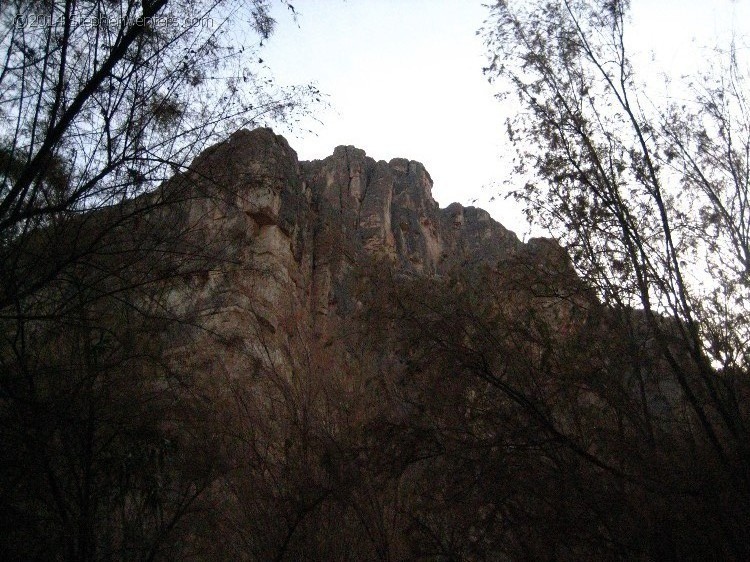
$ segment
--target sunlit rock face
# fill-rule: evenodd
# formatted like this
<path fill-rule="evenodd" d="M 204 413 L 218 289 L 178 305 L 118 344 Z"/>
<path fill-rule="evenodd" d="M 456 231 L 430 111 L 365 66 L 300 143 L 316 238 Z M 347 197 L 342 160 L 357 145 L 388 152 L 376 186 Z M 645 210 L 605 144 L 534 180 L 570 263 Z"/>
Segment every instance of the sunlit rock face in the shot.
<path fill-rule="evenodd" d="M 304 188 L 296 155 L 285 140 L 268 129 L 240 130 L 226 141 L 204 151 L 192 164 L 188 171 L 170 180 L 165 189 L 183 192 L 176 207 L 181 215 L 180 227 L 185 229 L 197 251 L 207 252 L 214 259 L 210 267 L 191 276 L 185 284 L 174 287 L 172 300 L 194 320 L 192 329 L 178 328 L 171 354 L 178 363 L 188 360 L 208 375 L 246 379 L 262 369 L 287 372 L 291 365 L 289 351 L 294 348 L 292 334 L 308 328 L 307 318 L 313 318 L 311 306 L 313 227 L 311 196 Z M 302 319 L 294 329 L 287 324 L 294 314 Z"/>
<path fill-rule="evenodd" d="M 242 130 L 198 156 L 188 171 L 169 183 L 193 193 L 185 209 L 190 223 L 200 225 L 197 245 L 221 245 L 222 263 L 209 273 L 197 275 L 184 287 L 176 289 L 172 300 L 210 312 L 202 321 L 207 333 L 220 334 L 225 350 L 204 342 L 212 351 L 206 361 L 208 371 L 224 370 L 232 377 L 262 369 L 289 371 L 297 360 L 301 340 L 332 341 L 335 333 L 362 305 L 356 294 L 358 268 L 367 260 L 383 263 L 402 276 L 444 277 L 480 264 L 490 269 L 508 268 L 513 258 L 535 256 L 573 271 L 556 242 L 550 240 L 526 245 L 483 210 L 454 203 L 442 210 L 432 197 L 432 178 L 421 163 L 400 158 L 379 162 L 367 156 L 364 151 L 350 146 L 338 146 L 327 159 L 301 163 L 285 139 L 264 128 L 251 131 Z M 185 354 L 195 353 L 196 340 L 183 346 Z"/>
<path fill-rule="evenodd" d="M 340 146 L 335 149 L 333 155 L 321 161 L 303 162 L 302 167 L 306 182 L 311 188 L 317 205 L 338 216 L 336 221 L 341 231 L 357 240 L 366 252 L 386 256 L 406 271 L 422 274 L 439 274 L 467 261 L 492 261 L 506 258 L 523 246 L 514 234 L 492 219 L 486 211 L 455 203 L 442 210 L 432 196 L 432 178 L 421 163 L 400 158 L 393 159 L 389 162 L 375 160 L 366 156 L 362 150 L 349 146 Z"/>

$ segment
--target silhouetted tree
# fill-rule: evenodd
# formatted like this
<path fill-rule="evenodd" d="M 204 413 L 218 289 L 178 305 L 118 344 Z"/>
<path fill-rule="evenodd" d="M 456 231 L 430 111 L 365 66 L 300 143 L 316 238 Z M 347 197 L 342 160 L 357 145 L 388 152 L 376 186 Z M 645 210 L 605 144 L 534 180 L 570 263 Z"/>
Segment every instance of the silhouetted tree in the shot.
<path fill-rule="evenodd" d="M 181 559 L 206 550 L 216 509 L 206 498 L 228 468 L 196 369 L 169 360 L 170 339 L 179 330 L 202 330 L 201 311 L 184 297 L 185 283 L 225 266 L 230 247 L 223 231 L 210 231 L 197 217 L 226 202 L 221 186 L 204 180 L 187 166 L 201 150 L 240 126 L 274 119 L 283 121 L 307 107 L 309 88 L 276 88 L 269 73 L 256 62 L 256 47 L 274 31 L 268 1 L 98 1 L 35 2 L 19 0 L 0 6 L 0 117 L 0 440 L 1 556 L 8 559 L 125 560 Z"/>
<path fill-rule="evenodd" d="M 689 434 L 704 480 L 699 494 L 710 520 L 720 531 L 721 541 L 712 543 L 722 555 L 747 558 L 747 516 L 750 505 L 747 392 L 747 205 L 749 131 L 745 79 L 734 49 L 730 51 L 727 65 L 687 85 L 679 96 L 692 98 L 656 109 L 638 83 L 636 72 L 628 57 L 627 2 L 563 0 L 526 3 L 496 2 L 485 36 L 492 59 L 486 73 L 509 94 L 517 94 L 525 110 L 509 122 L 508 131 L 521 156 L 521 169 L 535 175 L 515 196 L 527 203 L 529 212 L 555 233 L 569 249 L 579 271 L 632 334 L 648 338 L 652 365 L 632 365 L 655 384 L 676 382 L 672 392 L 688 410 Z M 659 451 L 671 448 L 670 442 L 660 442 Z M 670 552 L 685 552 L 673 544 Z"/>

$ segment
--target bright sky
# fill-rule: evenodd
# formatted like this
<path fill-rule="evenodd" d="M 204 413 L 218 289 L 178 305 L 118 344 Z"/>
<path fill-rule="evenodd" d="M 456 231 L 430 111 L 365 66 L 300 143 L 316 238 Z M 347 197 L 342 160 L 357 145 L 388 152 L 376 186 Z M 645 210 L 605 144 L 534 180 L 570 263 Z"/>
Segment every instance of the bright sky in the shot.
<path fill-rule="evenodd" d="M 422 162 L 434 180 L 433 196 L 443 208 L 453 201 L 483 207 L 508 228 L 523 236 L 530 230 L 515 203 L 503 197 L 514 186 L 509 171 L 513 153 L 505 138 L 504 121 L 512 107 L 497 101 L 481 70 L 486 57 L 481 38 L 475 35 L 489 13 L 479 0 L 298 0 L 293 3 L 299 14 L 298 27 L 285 8 L 276 9 L 277 31 L 261 54 L 279 81 L 286 84 L 315 82 L 328 97 L 333 109 L 317 116 L 323 124 L 308 123 L 311 133 L 285 134 L 303 160 L 328 157 L 337 145 L 355 145 L 377 160 L 403 157 Z M 667 69 L 685 73 L 705 63 L 710 54 L 701 46 L 717 44 L 733 26 L 738 33 L 748 33 L 750 22 L 750 0 L 633 0 L 633 23 L 630 39 L 644 54 L 650 70 Z"/>

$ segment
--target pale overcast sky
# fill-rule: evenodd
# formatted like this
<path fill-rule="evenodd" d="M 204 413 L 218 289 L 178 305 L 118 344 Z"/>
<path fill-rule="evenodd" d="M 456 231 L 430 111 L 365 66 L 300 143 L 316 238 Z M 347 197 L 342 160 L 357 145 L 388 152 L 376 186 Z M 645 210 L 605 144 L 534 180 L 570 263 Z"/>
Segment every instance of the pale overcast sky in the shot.
<path fill-rule="evenodd" d="M 434 180 L 433 196 L 443 208 L 454 201 L 482 207 L 521 237 L 529 230 L 515 204 L 503 197 L 510 189 L 509 162 L 513 155 L 505 139 L 504 121 L 512 107 L 494 100 L 493 90 L 481 73 L 485 55 L 481 38 L 475 35 L 487 16 L 486 2 L 467 0 L 297 0 L 298 27 L 284 8 L 275 12 L 279 28 L 261 54 L 279 81 L 286 84 L 315 82 L 329 97 L 332 109 L 318 116 L 323 124 L 309 123 L 312 134 L 285 135 L 302 159 L 323 158 L 331 154 L 335 145 L 355 145 L 377 160 L 403 157 L 422 162 Z M 750 11 L 750 0 L 633 0 L 631 39 L 646 54 L 653 52 L 656 60 L 647 59 L 649 68 L 688 72 L 705 62 L 709 55 L 703 47 L 724 39 L 733 26 L 738 33 L 747 33 Z"/>

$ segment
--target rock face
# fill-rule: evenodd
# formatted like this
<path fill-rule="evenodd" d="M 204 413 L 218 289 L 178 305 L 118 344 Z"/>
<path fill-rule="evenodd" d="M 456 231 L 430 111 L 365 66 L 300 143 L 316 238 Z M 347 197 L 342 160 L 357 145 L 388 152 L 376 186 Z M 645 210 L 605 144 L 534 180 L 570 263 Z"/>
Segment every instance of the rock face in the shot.
<path fill-rule="evenodd" d="M 505 257 L 522 246 L 514 234 L 492 219 L 486 211 L 472 207 L 464 208 L 457 202 L 441 210 L 431 195 L 433 181 L 421 163 L 400 158 L 393 159 L 389 162 L 375 160 L 366 156 L 362 150 L 349 146 L 335 148 L 333 155 L 323 160 L 302 164 L 305 180 L 312 190 L 318 208 L 326 207 L 329 212 L 338 213 L 341 226 L 346 235 L 355 238 L 366 252 L 383 254 L 405 270 L 423 274 L 438 274 L 466 260 L 490 260 Z"/>
<path fill-rule="evenodd" d="M 633 345 L 650 338 L 623 339 L 623 331 L 578 278 L 566 253 L 553 239 L 534 239 L 525 244 L 481 209 L 453 204 L 442 210 L 431 196 L 432 180 L 422 164 L 404 159 L 377 162 L 355 147 L 339 147 L 325 160 L 301 163 L 285 139 L 267 129 L 243 130 L 202 153 L 189 168 L 150 193 L 71 222 L 68 237 L 85 248 L 103 231 L 106 235 L 91 254 L 28 304 L 36 319 L 28 323 L 32 353 L 16 371 L 19 390 L 36 370 L 42 397 L 4 410 L 14 472 L 21 481 L 5 528 L 25 525 L 23 538 L 43 537 L 52 550 L 78 534 L 79 520 L 96 519 L 97 554 L 144 551 L 142 558 L 226 560 L 424 560 L 439 558 L 469 560 L 548 559 L 609 559 L 568 548 L 570 536 L 589 544 L 590 529 L 604 529 L 607 549 L 620 519 L 602 522 L 600 505 L 628 505 L 619 472 L 582 469 L 580 455 L 621 446 L 623 475 L 639 466 L 626 461 L 641 441 L 627 441 L 618 405 L 637 398 L 658 416 L 668 413 L 677 399 L 645 367 L 649 355 Z M 15 340 L 5 337 L 3 368 L 18 354 Z M 72 311 L 48 323 L 48 309 L 61 303 Z M 559 435 L 579 446 L 566 455 Z M 595 506 L 587 519 L 580 519 L 583 505 Z M 155 550 L 167 542 L 174 555 Z M 529 549 L 529 537 L 545 548 Z"/>
<path fill-rule="evenodd" d="M 194 161 L 190 172 L 170 180 L 167 188 L 190 190 L 189 216 L 192 223 L 203 225 L 196 244 L 204 247 L 221 246 L 224 264 L 211 273 L 195 276 L 187 287 L 174 289 L 173 300 L 211 312 L 203 327 L 242 348 L 238 354 L 227 348 L 204 357 L 206 370 L 222 369 L 231 376 L 258 369 L 291 370 L 300 338 L 332 340 L 343 319 L 350 317 L 362 304 L 356 297 L 357 269 L 366 260 L 383 262 L 401 276 L 442 278 L 458 267 L 462 270 L 479 265 L 495 269 L 518 256 L 531 256 L 546 267 L 573 272 L 565 253 L 555 241 L 537 239 L 525 244 L 483 210 L 454 203 L 442 210 L 431 196 L 432 179 L 421 163 L 400 158 L 377 162 L 358 148 L 339 145 L 327 159 L 301 163 L 285 139 L 263 127 L 252 131 L 240 130 L 225 141 L 207 150 Z M 196 342 L 192 340 L 182 346 L 182 356 L 195 359 Z M 247 356 L 256 357 L 257 365 L 247 365 Z"/>

